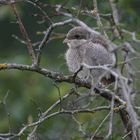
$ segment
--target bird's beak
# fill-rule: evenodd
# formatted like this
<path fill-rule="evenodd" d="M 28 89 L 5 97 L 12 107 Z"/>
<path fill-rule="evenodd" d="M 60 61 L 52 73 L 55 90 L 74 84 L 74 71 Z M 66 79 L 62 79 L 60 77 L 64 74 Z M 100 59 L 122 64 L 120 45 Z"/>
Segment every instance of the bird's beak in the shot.
<path fill-rule="evenodd" d="M 69 39 L 65 38 L 63 42 L 64 43 L 68 43 L 69 41 Z"/>

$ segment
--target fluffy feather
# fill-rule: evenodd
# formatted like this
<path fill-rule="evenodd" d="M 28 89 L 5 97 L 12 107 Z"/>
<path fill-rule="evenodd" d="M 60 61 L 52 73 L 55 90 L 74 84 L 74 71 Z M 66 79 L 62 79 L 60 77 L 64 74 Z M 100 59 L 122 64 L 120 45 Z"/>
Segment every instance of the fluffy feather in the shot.
<path fill-rule="evenodd" d="M 64 42 L 68 44 L 69 47 L 65 55 L 66 60 L 69 70 L 74 73 L 78 71 L 80 69 L 81 65 L 81 63 L 84 63 L 91 66 L 95 66 L 109 64 L 115 65 L 116 62 L 114 53 L 110 52 L 108 48 L 107 44 L 104 39 L 96 35 L 94 35 L 90 33 L 81 27 L 75 27 L 69 31 Z M 81 80 L 86 80 L 91 81 L 92 79 L 97 80 L 100 78 L 101 79 L 103 79 L 104 83 L 107 82 L 105 79 L 108 80 L 112 77 L 109 72 L 104 71 L 106 70 L 100 69 L 94 69 L 90 70 L 85 67 L 78 73 L 79 78 L 83 79 Z M 105 74 L 105 75 L 103 78 L 102 76 Z"/>

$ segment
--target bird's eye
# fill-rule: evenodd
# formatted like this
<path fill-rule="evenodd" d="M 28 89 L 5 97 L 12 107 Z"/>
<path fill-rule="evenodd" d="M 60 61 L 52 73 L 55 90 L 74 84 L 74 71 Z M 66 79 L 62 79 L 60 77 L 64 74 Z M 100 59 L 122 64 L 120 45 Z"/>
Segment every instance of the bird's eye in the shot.
<path fill-rule="evenodd" d="M 81 35 L 77 34 L 74 36 L 76 39 L 80 39 L 80 36 Z"/>

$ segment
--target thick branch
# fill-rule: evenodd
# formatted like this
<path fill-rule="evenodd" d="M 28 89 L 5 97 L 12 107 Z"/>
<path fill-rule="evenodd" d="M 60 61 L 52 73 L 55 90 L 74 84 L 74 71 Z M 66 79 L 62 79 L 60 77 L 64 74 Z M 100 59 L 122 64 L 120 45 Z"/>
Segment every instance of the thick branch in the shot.
<path fill-rule="evenodd" d="M 91 88 L 91 84 L 87 82 L 83 81 L 78 78 L 74 78 L 76 77 L 73 75 L 66 75 L 66 76 L 63 74 L 58 72 L 54 72 L 50 70 L 44 68 L 36 67 L 29 65 L 17 64 L 11 63 L 13 64 L 0 64 L 0 70 L 4 70 L 15 69 L 23 71 L 23 70 L 32 71 L 36 72 L 52 79 L 58 82 L 63 82 L 74 83 L 80 87 L 85 87 L 89 89 Z M 110 100 L 111 102 L 113 95 L 114 94 L 108 91 L 97 89 L 95 89 L 95 92 L 108 100 Z M 125 105 L 125 102 L 119 98 L 119 97 L 115 95 L 115 99 L 114 99 L 117 104 L 121 105 Z"/>

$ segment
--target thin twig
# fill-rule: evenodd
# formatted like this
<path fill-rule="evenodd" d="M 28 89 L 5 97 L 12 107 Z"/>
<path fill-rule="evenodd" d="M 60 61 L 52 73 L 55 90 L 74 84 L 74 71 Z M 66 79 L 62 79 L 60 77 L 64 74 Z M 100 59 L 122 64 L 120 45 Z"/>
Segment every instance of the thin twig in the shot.
<path fill-rule="evenodd" d="M 108 40 L 108 37 L 106 33 L 103 28 L 103 24 L 102 24 L 100 16 L 98 12 L 97 1 L 98 0 L 93 0 L 93 5 L 94 9 L 93 12 L 94 10 L 93 15 L 95 15 L 96 16 L 97 24 L 101 31 Z"/>
<path fill-rule="evenodd" d="M 39 45 L 37 51 L 37 60 L 35 65 L 38 66 L 39 66 L 41 58 L 42 50 L 44 47 L 46 43 L 49 39 L 51 33 L 54 28 L 66 25 L 67 24 L 72 22 L 72 19 L 68 19 L 70 20 L 66 20 L 61 22 L 55 23 L 50 25 L 46 32 L 46 33 Z"/>
<path fill-rule="evenodd" d="M 24 39 L 25 39 L 27 43 L 27 47 L 30 57 L 31 55 L 32 60 L 32 64 L 34 64 L 36 59 L 35 53 L 33 49 L 31 41 L 25 28 L 19 14 L 18 14 L 15 4 L 10 4 L 12 10 L 17 20 L 17 22 L 19 26 L 21 33 L 22 34 Z"/>
<path fill-rule="evenodd" d="M 92 135 L 90 139 L 90 140 L 94 140 L 94 138 L 99 130 L 108 118 L 110 116 L 111 112 L 110 111 L 107 115 L 102 121 L 98 127 Z"/>

